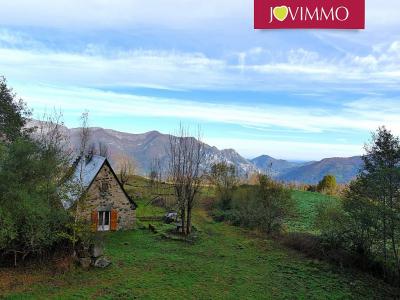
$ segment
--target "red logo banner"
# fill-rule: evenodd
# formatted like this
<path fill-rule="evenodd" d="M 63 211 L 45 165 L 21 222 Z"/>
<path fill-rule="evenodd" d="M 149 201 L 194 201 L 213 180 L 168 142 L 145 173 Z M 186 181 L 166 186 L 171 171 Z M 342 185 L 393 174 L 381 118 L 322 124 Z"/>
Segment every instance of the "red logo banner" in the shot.
<path fill-rule="evenodd" d="M 254 29 L 294 29 L 298 28 L 303 29 L 365 29 L 365 0 L 254 0 Z"/>

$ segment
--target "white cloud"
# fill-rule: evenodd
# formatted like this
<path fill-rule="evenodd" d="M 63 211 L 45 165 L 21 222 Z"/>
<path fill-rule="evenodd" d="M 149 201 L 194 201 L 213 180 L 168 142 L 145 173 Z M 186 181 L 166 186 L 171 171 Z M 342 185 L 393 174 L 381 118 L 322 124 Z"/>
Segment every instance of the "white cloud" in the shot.
<path fill-rule="evenodd" d="M 225 105 L 149 97 L 143 97 L 98 91 L 95 87 L 146 87 L 179 90 L 201 89 L 214 90 L 257 90 L 261 91 L 280 90 L 286 94 L 319 95 L 320 101 L 325 101 L 319 93 L 335 99 L 336 91 L 352 90 L 365 94 L 384 91 L 397 93 L 400 82 L 400 20 L 397 16 L 400 6 L 400 0 L 387 0 L 383 6 L 380 0 L 367 0 L 367 31 L 303 31 L 293 34 L 289 31 L 269 33 L 252 30 L 253 15 L 252 0 L 222 0 L 208 1 L 186 0 L 108 0 L 58 0 L 13 0 L 2 3 L 0 11 L 0 27 L 20 28 L 21 32 L 0 29 L 0 75 L 6 75 L 17 91 L 35 107 L 48 107 L 59 106 L 68 111 L 81 111 L 85 106 L 98 115 L 144 116 L 167 117 L 234 124 L 266 130 L 279 128 L 283 130 L 312 133 L 316 136 L 323 132 L 369 131 L 384 123 L 400 134 L 399 101 L 395 98 L 387 100 L 375 95 L 348 103 L 343 106 L 337 104 L 334 109 L 328 110 L 268 105 L 253 107 L 246 105 Z M 359 154 L 357 146 L 340 144 L 296 143 L 291 142 L 217 139 L 214 144 L 225 147 L 234 147 L 249 155 L 262 148 L 279 157 L 282 150 L 287 152 L 287 158 L 310 157 L 305 159 L 316 158 L 320 152 L 325 156 Z M 166 29 L 179 50 L 190 32 L 193 36 L 189 49 L 199 49 L 195 52 L 136 49 L 124 51 L 109 47 L 119 47 L 121 40 L 96 45 L 90 37 L 112 32 L 131 33 L 146 41 L 153 37 L 144 36 L 142 30 L 156 33 L 154 39 L 161 44 L 160 34 Z M 85 50 L 63 45 L 54 35 L 79 32 L 78 40 L 88 39 L 88 44 Z M 50 34 L 42 39 L 49 47 L 29 35 L 36 30 Z M 220 37 L 220 43 L 209 45 L 206 39 L 211 34 Z M 216 56 L 203 54 L 216 52 L 223 53 Z M 234 37 L 240 41 L 232 43 Z"/>
<path fill-rule="evenodd" d="M 1 40 L 16 44 L 22 43 L 19 35 L 14 36 L 4 30 L 0 35 L 0 70 L 7 78 L 29 82 L 42 82 L 59 85 L 94 86 L 133 86 L 156 87 L 171 89 L 199 89 L 268 90 L 291 89 L 292 91 L 315 92 L 315 82 L 318 82 L 318 88 L 323 89 L 327 92 L 340 89 L 354 89 L 363 84 L 365 92 L 379 88 L 397 89 L 400 79 L 400 42 L 396 40 L 365 55 L 349 55 L 329 59 L 317 52 L 301 48 L 288 51 L 287 53 L 268 51 L 260 47 L 251 49 L 247 52 L 242 52 L 238 63 L 233 64 L 225 58 L 212 58 L 198 52 L 190 53 L 186 52 L 136 49 L 125 51 L 105 49 L 89 43 L 85 51 L 79 53 L 51 50 L 40 45 L 36 47 L 1 47 Z M 33 46 L 36 41 L 28 41 Z"/>
<path fill-rule="evenodd" d="M 231 28 L 233 24 L 241 24 L 240 26 L 252 25 L 253 19 L 253 0 L 219 0 L 207 1 L 185 0 L 153 0 L 149 1 L 137 0 L 59 0 L 55 1 L 49 0 L 14 0 L 2 2 L 0 13 L 0 25 L 13 26 L 54 27 L 70 29 L 75 28 L 123 28 L 139 26 L 158 26 L 179 28 L 196 27 L 207 27 L 211 24 Z M 400 9 L 400 3 L 396 0 L 388 0 L 383 3 L 379 0 L 366 0 L 366 12 L 367 28 L 378 26 L 394 26 L 400 23 L 398 16 Z"/>
<path fill-rule="evenodd" d="M 350 105 L 347 112 L 332 112 L 317 110 L 310 110 L 281 106 L 266 106 L 253 108 L 241 105 L 220 105 L 209 103 L 200 103 L 171 99 L 120 94 L 88 89 L 64 88 L 41 86 L 16 86 L 17 90 L 21 91 L 20 96 L 27 100 L 29 105 L 36 108 L 35 116 L 40 116 L 42 112 L 60 108 L 67 115 L 77 117 L 83 109 L 89 109 L 91 116 L 99 119 L 118 116 L 120 118 L 132 117 L 133 125 L 136 117 L 145 117 L 168 118 L 172 120 L 187 122 L 197 122 L 201 124 L 207 122 L 233 124 L 262 131 L 266 131 L 297 134 L 299 138 L 292 138 L 285 141 L 278 134 L 262 138 L 249 136 L 245 138 L 214 137 L 204 136 L 204 142 L 222 149 L 233 148 L 248 159 L 267 153 L 272 156 L 287 159 L 317 160 L 327 157 L 344 157 L 363 154 L 363 145 L 348 142 L 344 140 L 327 142 L 311 142 L 306 137 L 300 138 L 301 133 L 321 134 L 330 131 L 342 132 L 353 131 L 370 131 L 383 124 L 378 120 L 371 120 L 366 117 L 356 113 L 357 104 Z M 116 123 L 112 129 L 135 132 L 135 126 L 130 127 L 125 124 Z M 393 117 L 393 124 L 387 124 L 391 129 L 395 125 L 400 129 L 400 121 Z"/>
<path fill-rule="evenodd" d="M 375 129 L 379 126 L 386 125 L 390 129 L 396 134 L 399 135 L 400 133 L 400 123 L 399 119 L 400 111 L 400 98 L 391 99 L 373 98 L 365 98 L 345 104 L 346 108 L 345 111 L 352 115 L 356 115 L 363 119 L 368 120 L 373 124 L 375 124 Z"/>
<path fill-rule="evenodd" d="M 79 88 L 63 88 L 43 86 L 35 86 L 17 85 L 16 88 L 20 94 L 31 106 L 45 108 L 59 107 L 67 111 L 78 111 L 88 107 L 95 115 L 113 116 L 166 117 L 185 120 L 197 120 L 201 122 L 212 122 L 250 126 L 261 128 L 278 128 L 294 130 L 300 133 L 308 133 L 345 132 L 349 130 L 363 132 L 369 132 L 382 125 L 386 125 L 400 135 L 400 121 L 398 117 L 400 110 L 398 103 L 393 100 L 386 101 L 382 99 L 372 100 L 364 99 L 352 102 L 342 107 L 337 107 L 333 109 L 302 108 L 297 106 L 271 105 L 261 105 L 257 106 L 220 104 L 163 98 L 133 95 Z M 374 105 L 379 101 L 380 105 Z"/>
<path fill-rule="evenodd" d="M 152 86 L 170 88 L 183 88 L 217 86 L 225 84 L 230 80 L 224 73 L 225 67 L 225 61 L 210 59 L 199 53 L 187 53 L 138 50 L 120 53 L 116 52 L 111 55 L 97 54 L 68 53 L 64 52 L 25 50 L 6 48 L 0 48 L 0 68 L 2 73 L 12 79 L 16 78 L 21 81 L 34 82 L 45 82 L 49 83 L 84 86 L 88 85 L 103 86 Z"/>
<path fill-rule="evenodd" d="M 184 0 L 153 0 L 149 1 L 137 0 L 59 0 L 55 1 L 47 0 L 14 0 L 2 2 L 0 13 L 0 25 L 11 26 L 28 26 L 73 29 L 92 28 L 100 29 L 109 28 L 125 29 L 140 26 L 159 26 L 176 28 L 197 27 L 210 27 L 210 22 L 217 23 L 224 19 L 231 19 L 236 22 L 238 18 L 243 19 L 247 16 L 251 17 L 250 22 L 252 24 L 252 1 L 238 1 L 224 0 L 206 1 Z"/>
<path fill-rule="evenodd" d="M 383 26 L 388 27 L 395 26 L 400 24 L 400 20 L 398 16 L 398 12 L 400 11 L 400 2 L 396 0 L 387 0 L 383 2 L 380 0 L 366 0 L 366 27 L 369 28 L 376 26 Z"/>

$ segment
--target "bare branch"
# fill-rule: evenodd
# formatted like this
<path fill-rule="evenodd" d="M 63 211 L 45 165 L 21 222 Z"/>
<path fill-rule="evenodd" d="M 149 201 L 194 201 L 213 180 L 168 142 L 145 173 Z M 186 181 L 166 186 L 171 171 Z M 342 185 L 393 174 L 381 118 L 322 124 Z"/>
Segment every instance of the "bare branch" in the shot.
<path fill-rule="evenodd" d="M 197 134 L 197 140 L 189 135 L 189 129 L 181 125 L 176 136 L 170 134 L 169 143 L 169 177 L 173 185 L 178 207 L 179 207 L 182 221 L 182 231 L 185 235 L 191 233 L 191 215 L 193 207 L 201 186 L 202 173 L 205 159 L 204 143 L 201 142 L 201 132 L 199 128 Z"/>

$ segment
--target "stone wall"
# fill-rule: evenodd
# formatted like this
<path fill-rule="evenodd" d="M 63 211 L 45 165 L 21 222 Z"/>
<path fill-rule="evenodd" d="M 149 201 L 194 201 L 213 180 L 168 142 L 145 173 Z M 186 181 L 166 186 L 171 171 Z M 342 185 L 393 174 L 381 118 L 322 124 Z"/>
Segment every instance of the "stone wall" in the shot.
<path fill-rule="evenodd" d="M 107 164 L 104 164 L 88 191 L 80 206 L 80 212 L 82 217 L 90 222 L 91 222 L 91 215 L 92 211 L 111 211 L 111 209 L 116 210 L 118 214 L 118 223 L 117 230 L 126 230 L 134 228 L 136 217 L 136 212 L 133 208 L 133 206 L 121 188 L 114 176 L 110 168 Z"/>

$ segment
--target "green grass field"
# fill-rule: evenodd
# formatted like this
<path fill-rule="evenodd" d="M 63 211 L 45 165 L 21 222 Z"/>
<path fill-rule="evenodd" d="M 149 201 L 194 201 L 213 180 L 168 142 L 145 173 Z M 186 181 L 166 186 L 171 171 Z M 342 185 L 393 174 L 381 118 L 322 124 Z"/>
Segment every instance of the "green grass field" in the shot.
<path fill-rule="evenodd" d="M 292 191 L 292 198 L 296 201 L 297 207 L 297 211 L 296 216 L 290 219 L 287 223 L 288 230 L 292 232 L 304 232 L 317 233 L 314 222 L 316 214 L 316 204 L 334 199 L 337 199 L 333 197 L 314 192 L 299 191 L 295 190 L 296 191 Z"/>
<path fill-rule="evenodd" d="M 159 234 L 154 234 L 145 229 L 123 232 L 109 233 L 105 235 L 106 253 L 113 263 L 107 270 L 94 269 L 87 271 L 76 269 L 66 274 L 56 274 L 46 269 L 16 270 L 0 270 L 0 295 L 7 299 L 200 299 L 374 299 L 393 298 L 396 291 L 381 281 L 362 273 L 353 270 L 341 269 L 320 261 L 311 260 L 292 250 L 286 249 L 275 241 L 266 238 L 259 234 L 222 223 L 216 223 L 199 207 L 195 212 L 195 224 L 198 231 L 198 240 L 193 244 L 165 239 Z M 288 223 L 291 230 L 313 231 L 313 206 L 319 201 L 328 199 L 318 194 L 294 191 L 294 196 L 300 207 L 298 216 Z M 144 205 L 148 200 L 140 200 L 140 215 L 161 213 L 163 209 Z M 152 222 L 158 228 L 163 228 L 161 224 Z"/>
<path fill-rule="evenodd" d="M 182 242 L 165 240 L 145 230 L 107 234 L 106 239 L 106 252 L 114 263 L 109 269 L 84 271 L 78 269 L 62 276 L 55 276 L 45 271 L 31 270 L 33 276 L 40 271 L 39 280 L 33 284 L 20 283 L 15 292 L 3 293 L 9 299 L 49 298 L 54 299 L 85 299 L 89 298 L 118 299 L 166 299 L 170 298 L 183 299 L 356 299 L 375 299 L 390 295 L 390 289 L 381 282 L 363 274 L 340 270 L 324 263 L 308 260 L 297 253 L 283 248 L 269 240 L 263 240 L 255 236 L 249 236 L 245 230 L 220 223 L 214 223 L 207 218 L 198 216 L 195 223 L 200 225 L 201 239 L 193 245 Z"/>

